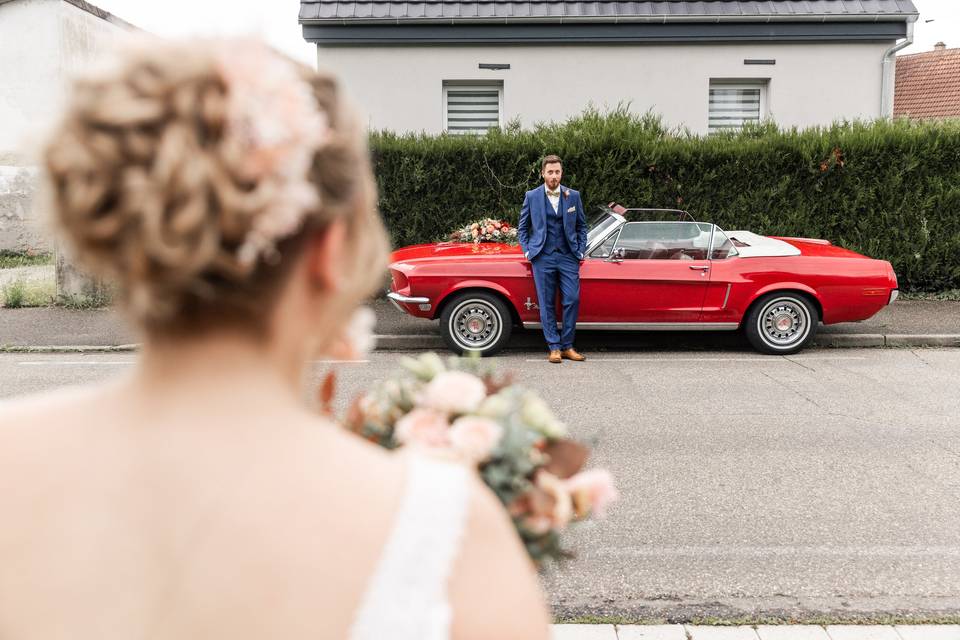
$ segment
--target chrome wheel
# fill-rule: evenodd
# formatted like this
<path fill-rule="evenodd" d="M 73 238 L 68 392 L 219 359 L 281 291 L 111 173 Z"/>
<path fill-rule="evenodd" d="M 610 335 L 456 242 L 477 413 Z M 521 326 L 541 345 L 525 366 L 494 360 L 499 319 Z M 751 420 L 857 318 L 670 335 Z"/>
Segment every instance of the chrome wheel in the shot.
<path fill-rule="evenodd" d="M 770 301 L 763 307 L 758 315 L 757 322 L 758 333 L 764 342 L 774 349 L 789 349 L 806 338 L 809 333 L 811 325 L 811 318 L 806 304 L 799 300 L 791 297 L 779 297 Z"/>
<path fill-rule="evenodd" d="M 469 299 L 459 303 L 450 314 L 448 329 L 449 334 L 462 349 L 472 351 L 482 351 L 499 340 L 503 329 L 503 320 L 498 309 L 484 300 Z"/>

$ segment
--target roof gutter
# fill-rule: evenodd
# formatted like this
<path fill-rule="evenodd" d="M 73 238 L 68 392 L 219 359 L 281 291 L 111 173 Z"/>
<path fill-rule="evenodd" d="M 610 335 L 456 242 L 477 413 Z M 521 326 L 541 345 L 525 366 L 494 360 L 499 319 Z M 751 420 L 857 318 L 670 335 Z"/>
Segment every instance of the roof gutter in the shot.
<path fill-rule="evenodd" d="M 908 22 L 910 29 L 918 17 L 918 13 L 796 14 L 790 15 L 772 14 L 731 15 L 691 14 L 680 16 L 661 15 L 657 16 L 624 15 L 612 16 L 551 16 L 495 17 L 380 18 L 374 17 L 352 18 L 323 18 L 299 19 L 300 25 L 315 25 L 330 24 L 353 25 L 390 24 L 505 24 L 528 23 L 553 24 L 574 23 L 686 23 L 692 22 L 707 23 L 746 22 L 761 23 L 784 22 Z"/>
<path fill-rule="evenodd" d="M 894 73 L 893 64 L 897 52 L 907 47 L 913 43 L 914 37 L 914 29 L 917 18 L 913 17 L 907 22 L 907 30 L 905 40 L 892 46 L 885 51 L 882 58 L 881 97 L 880 118 L 892 118 L 894 109 L 892 80 L 894 80 Z"/>

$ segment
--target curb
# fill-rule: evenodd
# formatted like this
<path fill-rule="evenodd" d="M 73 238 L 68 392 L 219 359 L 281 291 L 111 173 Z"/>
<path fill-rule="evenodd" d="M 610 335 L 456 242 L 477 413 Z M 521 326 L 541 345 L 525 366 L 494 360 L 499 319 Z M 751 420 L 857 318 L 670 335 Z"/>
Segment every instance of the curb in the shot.
<path fill-rule="evenodd" d="M 821 334 L 814 339 L 814 346 L 832 348 L 876 348 L 921 347 L 960 348 L 960 334 L 938 334 L 924 335 L 902 334 Z M 446 344 L 439 335 L 419 334 L 415 335 L 376 335 L 377 342 L 376 351 L 401 351 L 446 350 Z M 78 345 L 52 346 L 28 346 L 0 345 L 0 353 L 109 353 L 134 352 L 139 348 L 139 344 L 125 344 L 123 345 L 91 346 Z M 519 352 L 540 349 L 539 343 L 535 345 L 524 345 L 518 344 L 513 348 L 507 347 L 507 351 Z"/>
<path fill-rule="evenodd" d="M 99 346 L 77 345 L 30 346 L 0 345 L 0 353 L 110 353 L 134 352 L 139 348 L 139 344 L 127 344 L 123 345 L 113 345 Z"/>
<path fill-rule="evenodd" d="M 552 640 L 809 640 L 927 640 L 960 638 L 960 625 L 779 625 L 719 626 L 668 624 L 660 625 L 566 624 L 551 624 L 550 636 Z"/>

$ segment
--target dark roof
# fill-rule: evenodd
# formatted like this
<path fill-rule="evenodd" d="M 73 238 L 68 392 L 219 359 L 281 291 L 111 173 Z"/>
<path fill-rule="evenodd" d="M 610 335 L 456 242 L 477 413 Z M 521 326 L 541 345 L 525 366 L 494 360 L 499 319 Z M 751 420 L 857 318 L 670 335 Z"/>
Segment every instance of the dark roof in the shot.
<path fill-rule="evenodd" d="M 640 0 L 626 1 L 602 0 L 560 0 L 544 1 L 522 0 L 423 0 L 417 1 L 395 0 L 302 0 L 300 4 L 300 23 L 307 24 L 340 23 L 368 24 L 380 22 L 398 23 L 425 22 L 505 22 L 608 21 L 651 22 L 735 20 L 740 21 L 814 21 L 823 22 L 846 21 L 906 21 L 919 15 L 912 0 Z"/>
<path fill-rule="evenodd" d="M 954 48 L 897 57 L 896 70 L 894 108 L 894 115 L 915 118 L 933 118 L 960 117 L 960 48 Z"/>

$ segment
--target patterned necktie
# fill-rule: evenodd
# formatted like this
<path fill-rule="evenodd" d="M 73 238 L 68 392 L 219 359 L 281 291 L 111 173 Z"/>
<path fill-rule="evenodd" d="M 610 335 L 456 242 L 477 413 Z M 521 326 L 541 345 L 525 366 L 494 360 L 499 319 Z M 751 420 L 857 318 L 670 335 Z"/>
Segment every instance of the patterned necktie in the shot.
<path fill-rule="evenodd" d="M 546 194 L 550 197 L 559 197 L 560 193 L 560 191 L 559 190 L 555 191 L 551 191 L 547 190 Z"/>

